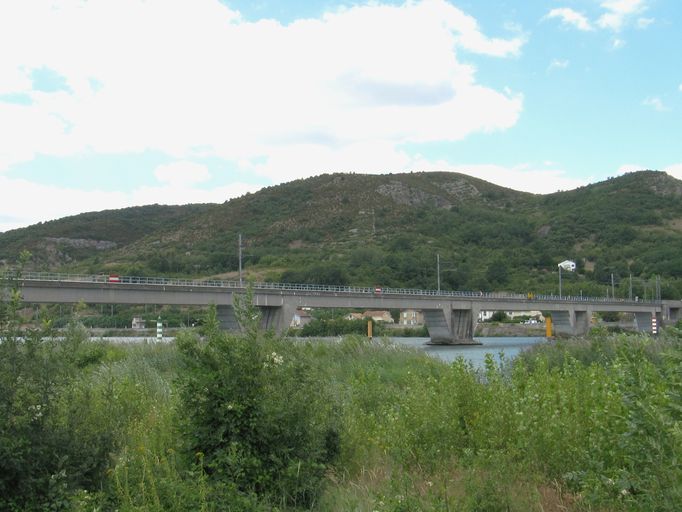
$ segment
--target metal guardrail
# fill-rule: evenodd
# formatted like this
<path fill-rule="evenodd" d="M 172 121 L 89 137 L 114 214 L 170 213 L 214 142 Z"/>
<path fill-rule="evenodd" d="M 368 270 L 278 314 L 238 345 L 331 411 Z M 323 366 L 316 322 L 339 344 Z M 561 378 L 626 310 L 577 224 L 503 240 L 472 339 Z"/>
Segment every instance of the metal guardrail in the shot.
<path fill-rule="evenodd" d="M 357 294 L 383 296 L 387 295 L 479 299 L 495 299 L 525 301 L 580 302 L 644 304 L 658 304 L 658 301 L 648 300 L 633 300 L 614 298 L 579 296 L 534 295 L 530 297 L 523 294 L 503 292 L 446 291 L 397 288 L 359 287 L 282 283 L 255 282 L 250 284 L 255 291 L 264 291 L 271 290 L 297 292 L 347 294 Z M 45 272 L 22 272 L 19 278 L 23 281 L 40 281 L 74 283 L 99 283 L 114 286 L 121 284 L 137 285 L 220 288 L 245 290 L 247 286 L 236 281 L 223 280 L 166 278 L 162 277 L 118 276 L 101 274 L 91 275 L 68 274 Z M 3 274 L 4 279 L 17 279 L 18 273 L 10 271 Z"/>

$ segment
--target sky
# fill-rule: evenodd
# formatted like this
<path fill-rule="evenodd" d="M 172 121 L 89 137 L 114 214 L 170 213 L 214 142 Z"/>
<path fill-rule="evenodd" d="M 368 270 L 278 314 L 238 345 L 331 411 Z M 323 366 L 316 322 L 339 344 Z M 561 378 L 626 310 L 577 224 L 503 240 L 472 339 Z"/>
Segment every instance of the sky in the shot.
<path fill-rule="evenodd" d="M 220 202 L 269 186 L 330 172 L 381 173 L 419 171 L 457 171 L 515 189 L 538 193 L 567 190 L 639 169 L 656 169 L 682 179 L 682 7 L 680 0 L 436 0 L 384 1 L 290 0 L 9 0 L 0 2 L 0 232 L 82 212 L 139 205 Z"/>

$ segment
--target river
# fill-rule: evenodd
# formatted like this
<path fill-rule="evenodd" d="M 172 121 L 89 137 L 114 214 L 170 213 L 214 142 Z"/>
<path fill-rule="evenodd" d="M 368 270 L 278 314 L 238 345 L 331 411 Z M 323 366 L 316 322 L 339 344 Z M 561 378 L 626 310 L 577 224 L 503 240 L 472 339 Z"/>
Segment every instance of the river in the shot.
<path fill-rule="evenodd" d="M 484 363 L 486 354 L 491 353 L 496 361 L 500 360 L 500 353 L 504 354 L 505 359 L 510 360 L 522 351 L 535 345 L 545 343 L 547 338 L 541 337 L 475 337 L 482 345 L 428 345 L 429 338 L 412 338 L 394 337 L 389 339 L 395 344 L 422 350 L 431 356 L 446 362 L 451 362 L 460 357 L 471 362 L 476 367 L 482 367 Z M 128 343 L 155 342 L 157 338 L 151 337 L 110 337 L 101 339 L 116 343 Z M 163 337 L 162 342 L 172 342 L 174 337 Z M 338 337 L 325 339 L 329 341 L 338 341 Z"/>
<path fill-rule="evenodd" d="M 499 354 L 503 352 L 505 360 L 511 360 L 522 351 L 530 348 L 535 345 L 546 343 L 546 338 L 542 337 L 477 337 L 476 339 L 481 345 L 428 345 L 429 338 L 390 338 L 393 343 L 400 345 L 421 349 L 431 356 L 447 362 L 451 362 L 460 357 L 471 362 L 476 367 L 483 366 L 486 354 L 491 353 L 497 361 L 501 360 Z"/>

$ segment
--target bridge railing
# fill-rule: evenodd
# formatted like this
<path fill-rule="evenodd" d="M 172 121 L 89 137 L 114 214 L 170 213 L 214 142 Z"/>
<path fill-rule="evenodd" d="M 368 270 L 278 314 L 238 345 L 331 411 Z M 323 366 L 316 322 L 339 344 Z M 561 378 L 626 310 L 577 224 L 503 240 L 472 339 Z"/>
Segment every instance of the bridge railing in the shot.
<path fill-rule="evenodd" d="M 534 294 L 530 296 L 523 294 L 507 292 L 461 291 L 428 290 L 404 288 L 385 288 L 286 283 L 257 282 L 251 284 L 254 290 L 266 291 L 270 290 L 312 293 L 368 294 L 376 296 L 411 296 L 480 299 L 496 299 L 541 302 L 545 301 L 558 302 L 643 303 L 658 303 L 652 300 L 633 300 L 618 298 L 599 297 Z M 114 286 L 118 284 L 139 285 L 195 287 L 238 289 L 244 290 L 246 285 L 237 281 L 208 279 L 192 279 L 157 277 L 129 276 L 108 275 L 104 274 L 87 275 L 44 272 L 22 272 L 20 278 L 24 281 L 36 281 L 108 284 Z M 12 271 L 4 272 L 4 279 L 16 279 L 19 275 Z"/>

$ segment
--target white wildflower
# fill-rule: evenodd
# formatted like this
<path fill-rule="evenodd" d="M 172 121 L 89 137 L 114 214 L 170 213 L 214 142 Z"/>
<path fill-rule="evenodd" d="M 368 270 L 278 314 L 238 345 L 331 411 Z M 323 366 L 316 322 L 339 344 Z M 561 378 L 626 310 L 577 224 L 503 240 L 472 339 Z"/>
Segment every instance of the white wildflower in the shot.
<path fill-rule="evenodd" d="M 266 362 L 264 363 L 264 367 L 267 368 L 271 366 L 277 366 L 282 364 L 284 360 L 283 356 L 280 355 L 275 352 L 272 352 L 267 358 Z"/>

